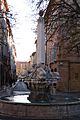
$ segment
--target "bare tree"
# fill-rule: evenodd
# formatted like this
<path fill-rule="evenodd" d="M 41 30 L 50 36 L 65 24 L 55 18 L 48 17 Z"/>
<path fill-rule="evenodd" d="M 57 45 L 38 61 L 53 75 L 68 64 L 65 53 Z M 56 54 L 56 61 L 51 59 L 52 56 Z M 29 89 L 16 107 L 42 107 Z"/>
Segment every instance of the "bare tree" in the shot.
<path fill-rule="evenodd" d="M 48 0 L 41 0 L 35 1 L 37 0 L 32 0 L 32 3 L 36 2 L 36 7 L 39 9 L 41 5 L 45 2 L 50 1 Z"/>
<path fill-rule="evenodd" d="M 63 9 L 66 9 L 66 14 L 64 12 L 64 16 L 63 17 L 65 20 L 64 19 L 65 23 L 61 25 L 64 27 L 61 28 L 63 33 L 62 38 L 64 39 L 64 43 L 66 39 L 67 43 L 65 48 L 67 52 L 68 53 L 73 52 L 78 54 L 79 55 L 80 55 L 79 51 L 80 53 L 80 1 L 78 0 L 72 0 L 71 3 L 67 2 L 67 0 L 62 0 L 63 8 Z M 65 37 L 65 35 L 63 31 L 65 31 L 66 35 Z M 64 11 L 65 11 L 65 10 L 62 10 Z"/>
<path fill-rule="evenodd" d="M 32 30 L 36 35 L 37 31 L 37 21 L 39 17 L 39 11 L 41 10 L 45 11 L 47 7 L 48 3 L 49 0 L 29 0 L 30 4 L 31 3 L 32 17 L 32 22 L 34 25 L 32 28 Z"/>
<path fill-rule="evenodd" d="M 46 18 L 45 19 L 45 26 L 47 26 L 46 28 L 46 34 L 51 34 L 49 33 L 47 33 L 48 29 L 51 29 L 54 35 L 55 31 L 58 31 L 60 35 L 59 38 L 59 47 L 62 48 L 62 43 L 66 45 L 63 45 L 65 55 L 70 53 L 73 52 L 78 54 L 79 56 L 80 54 L 80 0 L 36 0 L 38 1 L 34 0 L 30 0 L 33 2 L 31 3 L 36 3 L 35 6 L 35 10 L 36 8 L 38 12 L 37 13 L 38 15 L 39 10 L 42 9 L 46 11 L 47 11 L 47 6 L 43 8 L 44 1 L 45 2 L 49 2 L 51 6 L 48 14 L 51 14 L 51 16 L 49 16 Z M 46 35 L 48 36 L 50 35 Z"/>
<path fill-rule="evenodd" d="M 65 53 L 64 51 L 65 55 L 68 54 L 72 53 L 70 52 L 78 53 L 76 54 L 80 55 L 80 1 L 78 0 L 57 0 L 59 1 L 53 0 L 55 1 L 51 0 L 50 1 L 50 8 L 48 9 L 49 11 L 48 15 L 49 13 L 50 15 L 45 18 L 45 26 L 47 26 L 46 29 L 46 33 L 49 39 L 49 37 L 50 33 L 48 33 L 49 29 L 52 30 L 52 33 L 55 34 L 56 30 L 59 34 L 58 38 L 59 40 L 59 44 L 58 42 L 60 49 L 64 49 Z"/>

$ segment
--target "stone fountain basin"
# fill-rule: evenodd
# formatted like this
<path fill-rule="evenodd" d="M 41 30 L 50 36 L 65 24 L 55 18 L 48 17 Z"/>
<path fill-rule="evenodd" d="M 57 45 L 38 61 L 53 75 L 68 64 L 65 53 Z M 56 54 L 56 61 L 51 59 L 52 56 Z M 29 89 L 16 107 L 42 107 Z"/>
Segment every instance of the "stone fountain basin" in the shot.
<path fill-rule="evenodd" d="M 64 117 L 77 115 L 77 116 L 79 115 L 80 117 L 80 101 L 69 102 L 65 101 L 67 102 L 58 103 L 60 102 L 56 103 L 31 103 L 29 102 L 25 103 L 17 102 L 9 101 L 2 99 L 0 99 L 0 114 L 4 116 L 10 116 L 8 117 L 12 116 L 11 117 L 13 116 L 14 117 L 30 119 L 62 119 Z M 7 97 L 9 97 L 8 95 Z"/>
<path fill-rule="evenodd" d="M 26 94 L 24 95 L 28 94 L 29 96 L 30 92 L 30 91 L 25 92 L 27 91 L 13 91 L 13 95 L 22 95 Z"/>

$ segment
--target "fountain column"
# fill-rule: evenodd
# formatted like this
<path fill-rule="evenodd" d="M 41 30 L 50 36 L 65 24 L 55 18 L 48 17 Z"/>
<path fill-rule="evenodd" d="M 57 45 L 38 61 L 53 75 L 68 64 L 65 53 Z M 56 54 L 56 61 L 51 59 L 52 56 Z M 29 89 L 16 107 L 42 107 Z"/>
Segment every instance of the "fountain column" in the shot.
<path fill-rule="evenodd" d="M 40 13 L 44 11 L 42 11 L 41 10 L 39 14 L 40 16 L 38 20 L 38 24 L 37 29 L 38 29 L 37 36 L 37 64 L 44 63 L 45 63 L 45 39 L 44 26 L 44 18 L 42 17 L 43 13 Z"/>

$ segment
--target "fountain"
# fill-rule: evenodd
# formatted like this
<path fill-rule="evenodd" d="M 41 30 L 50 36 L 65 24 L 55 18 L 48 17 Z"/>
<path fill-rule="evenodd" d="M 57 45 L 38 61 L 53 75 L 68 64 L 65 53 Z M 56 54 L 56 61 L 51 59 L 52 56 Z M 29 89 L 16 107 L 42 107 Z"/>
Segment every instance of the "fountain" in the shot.
<path fill-rule="evenodd" d="M 15 117 L 19 119 L 19 118 L 26 119 L 37 119 L 35 120 L 42 119 L 61 119 L 65 117 L 69 117 L 78 115 L 79 117 L 80 113 L 80 102 L 78 97 L 73 98 L 71 95 L 67 94 L 57 94 L 55 90 L 56 90 L 56 85 L 58 81 L 59 79 L 60 81 L 60 75 L 56 74 L 57 75 L 52 74 L 51 70 L 50 70 L 49 66 L 45 65 L 45 48 L 44 29 L 44 20 L 42 16 L 43 16 L 43 11 L 40 11 L 39 15 L 40 15 L 38 22 L 38 36 L 37 55 L 37 65 L 34 65 L 30 72 L 26 77 L 26 81 L 28 85 L 28 87 L 26 86 L 25 85 L 23 81 L 19 80 L 16 84 L 16 85 L 12 87 L 11 91 L 9 96 L 5 96 L 1 97 L 0 102 L 0 114 L 4 116 Z M 29 86 L 29 90 L 28 88 Z"/>
<path fill-rule="evenodd" d="M 43 16 L 43 12 L 42 9 L 39 13 L 40 16 L 38 20 L 37 31 L 37 51 L 36 49 L 37 53 L 37 64 L 35 65 L 33 65 L 33 67 L 28 75 L 26 80 L 29 86 L 32 91 L 31 93 L 35 95 L 38 94 L 39 95 L 36 95 L 40 97 L 38 98 L 42 100 L 40 101 L 44 101 L 44 98 L 46 97 L 47 101 L 50 94 L 51 95 L 55 94 L 56 91 L 55 90 L 56 85 L 58 80 L 60 80 L 60 75 L 56 74 L 55 76 L 54 73 L 52 73 L 49 66 L 45 64 L 45 40 L 44 25 L 44 18 L 41 16 Z M 44 97 L 42 96 L 46 96 L 45 97 Z M 43 100 L 41 99 L 43 98 Z M 36 92 L 37 90 L 37 93 Z"/>
<path fill-rule="evenodd" d="M 30 94 L 30 90 L 29 90 L 27 85 L 21 80 L 23 79 L 19 79 L 16 83 L 16 84 L 12 86 L 11 93 L 13 95 L 19 95 Z"/>
<path fill-rule="evenodd" d="M 42 63 L 43 64 L 39 64 L 35 66 L 33 66 L 33 68 L 31 70 L 30 75 L 28 75 L 27 80 L 26 80 L 29 87 L 31 91 L 30 97 L 29 97 L 32 101 L 34 97 L 34 101 L 37 101 L 35 102 L 39 101 L 39 103 L 41 99 L 42 102 L 47 102 L 45 101 L 49 102 L 51 96 L 55 95 L 56 93 L 56 89 L 55 91 L 57 82 L 60 78 L 60 76 L 58 75 L 54 76 L 54 74 L 53 74 L 48 66 Z"/>

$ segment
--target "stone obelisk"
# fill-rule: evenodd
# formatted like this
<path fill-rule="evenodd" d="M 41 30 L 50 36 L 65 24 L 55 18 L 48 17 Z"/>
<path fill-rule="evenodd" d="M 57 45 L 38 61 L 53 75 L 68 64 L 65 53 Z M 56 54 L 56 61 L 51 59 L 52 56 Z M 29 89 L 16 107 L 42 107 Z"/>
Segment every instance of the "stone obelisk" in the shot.
<path fill-rule="evenodd" d="M 43 15 L 43 11 L 40 11 L 39 14 L 38 24 L 37 29 L 38 29 L 37 34 L 37 64 L 39 64 L 44 63 L 45 65 L 45 39 L 44 26 L 44 18 L 42 17 Z"/>

